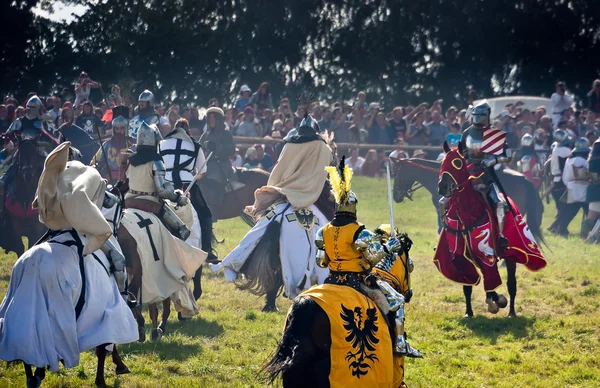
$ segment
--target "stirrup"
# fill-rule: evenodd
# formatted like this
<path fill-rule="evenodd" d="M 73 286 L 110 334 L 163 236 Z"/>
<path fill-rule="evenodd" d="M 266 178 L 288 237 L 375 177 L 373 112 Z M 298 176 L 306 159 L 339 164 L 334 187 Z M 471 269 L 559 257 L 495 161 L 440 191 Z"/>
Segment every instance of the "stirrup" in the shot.
<path fill-rule="evenodd" d="M 410 346 L 409 342 L 405 340 L 397 343 L 396 346 L 394 350 L 394 354 L 411 358 L 423 358 L 423 356 L 421 352 L 411 346 Z"/>

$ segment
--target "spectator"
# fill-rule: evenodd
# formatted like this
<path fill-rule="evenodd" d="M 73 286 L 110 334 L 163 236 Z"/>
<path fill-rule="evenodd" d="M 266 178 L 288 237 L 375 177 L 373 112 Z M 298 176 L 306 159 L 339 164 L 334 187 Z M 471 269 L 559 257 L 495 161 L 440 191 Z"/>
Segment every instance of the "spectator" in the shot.
<path fill-rule="evenodd" d="M 0 134 L 4 134 L 7 131 L 11 124 L 11 120 L 8 116 L 8 110 L 6 105 L 2 104 L 1 106 L 0 104 Z"/>
<path fill-rule="evenodd" d="M 85 101 L 89 100 L 90 93 L 92 88 L 100 88 L 100 84 L 96 82 L 91 80 L 85 71 L 81 73 L 75 86 L 75 94 L 76 98 L 74 104 L 75 106 L 79 106 L 81 104 Z"/>
<path fill-rule="evenodd" d="M 446 141 L 451 148 L 453 148 L 457 147 L 460 142 L 462 135 L 461 129 L 459 123 L 455 122 L 451 124 L 450 129 L 450 134 L 449 132 L 446 138 Z"/>
<path fill-rule="evenodd" d="M 243 121 L 239 125 L 236 132 L 236 136 L 255 137 L 261 137 L 261 132 L 257 132 L 257 129 L 255 125 L 255 121 L 254 110 L 251 106 L 247 106 L 243 111 L 244 115 Z"/>
<path fill-rule="evenodd" d="M 262 169 L 269 171 L 273 168 L 274 164 L 273 158 L 267 153 L 266 154 L 262 144 L 255 144 L 254 147 L 256 151 L 256 156 L 257 160 L 260 164 Z"/>
<path fill-rule="evenodd" d="M 178 113 L 178 106 L 176 109 L 172 109 L 175 107 L 171 107 L 168 111 L 166 116 L 168 121 L 168 123 L 167 123 L 171 129 L 175 128 L 176 121 L 177 122 L 180 118 L 180 117 Z"/>
<path fill-rule="evenodd" d="M 60 118 L 61 112 L 61 101 L 59 97 L 51 97 L 47 99 L 47 104 L 48 114 L 52 117 L 52 121 L 56 126 L 59 116 Z"/>
<path fill-rule="evenodd" d="M 457 108 L 453 106 L 452 106 L 446 111 L 445 124 L 448 128 L 457 120 Z"/>
<path fill-rule="evenodd" d="M 333 119 L 331 109 L 327 106 L 326 106 L 322 108 L 322 120 L 318 123 L 321 131 L 326 131 L 324 130 L 331 131 L 335 126 L 335 120 Z"/>
<path fill-rule="evenodd" d="M 219 107 L 219 102 L 217 98 L 211 98 L 208 103 L 208 107 Z"/>
<path fill-rule="evenodd" d="M 158 114 L 160 117 L 164 116 L 164 108 L 162 104 L 155 104 L 154 109 L 155 107 L 155 110 Z"/>
<path fill-rule="evenodd" d="M 426 145 L 429 143 L 430 129 L 424 125 L 425 112 L 421 111 L 414 116 L 414 122 L 408 129 L 406 135 L 406 139 L 410 145 Z"/>
<path fill-rule="evenodd" d="M 440 112 L 435 109 L 432 113 L 432 123 L 428 126 L 429 132 L 429 143 L 434 146 L 437 146 L 442 144 L 446 138 L 449 131 L 447 126 L 442 123 L 442 116 Z"/>
<path fill-rule="evenodd" d="M 534 141 L 534 151 L 547 151 L 550 147 L 550 133 L 545 130 L 539 127 L 535 132 Z M 540 161 L 545 161 L 548 155 L 547 152 L 538 152 L 538 154 Z"/>
<path fill-rule="evenodd" d="M 389 158 L 392 159 L 405 159 L 409 158 L 409 157 L 408 153 L 404 150 L 404 147 L 405 143 L 403 138 L 399 137 L 397 140 L 395 150 L 390 153 Z"/>
<path fill-rule="evenodd" d="M 279 134 L 281 134 L 283 130 L 283 124 L 282 120 L 278 119 L 277 119 L 273 122 L 272 129 L 270 136 L 274 137 L 273 136 L 274 131 L 275 132 L 279 132 Z"/>
<path fill-rule="evenodd" d="M 293 113 L 290 106 L 289 101 L 287 98 L 283 98 L 280 102 L 280 107 L 279 105 L 278 110 L 283 116 L 284 123 L 286 119 L 293 119 L 294 117 Z"/>
<path fill-rule="evenodd" d="M 252 105 L 255 110 L 259 107 L 273 109 L 272 96 L 271 98 L 270 87 L 267 82 L 263 82 L 260 86 L 258 90 L 252 95 L 248 103 L 250 105 Z"/>
<path fill-rule="evenodd" d="M 249 104 L 250 98 L 251 89 L 246 85 L 242 85 L 239 92 L 239 96 L 234 105 L 237 111 L 243 111 L 244 108 Z"/>
<path fill-rule="evenodd" d="M 365 176 L 374 177 L 378 175 L 380 171 L 380 164 L 378 158 L 377 153 L 375 149 L 370 149 L 367 153 L 364 161 L 360 169 L 360 174 Z"/>
<path fill-rule="evenodd" d="M 546 115 L 544 115 L 540 118 L 538 127 L 541 128 L 549 134 L 549 135 L 553 133 L 554 131 L 550 117 Z"/>
<path fill-rule="evenodd" d="M 243 167 L 251 169 L 252 168 L 262 168 L 258 159 L 256 149 L 253 147 L 251 147 L 247 149 L 245 156 L 245 163 Z"/>
<path fill-rule="evenodd" d="M 181 114 L 182 118 L 184 118 L 189 124 L 189 120 L 191 119 L 191 109 L 189 106 L 185 106 Z"/>
<path fill-rule="evenodd" d="M 572 97 L 566 94 L 566 84 L 563 82 L 558 82 L 556 85 L 556 91 L 552 94 L 551 98 L 553 111 L 552 114 L 552 122 L 555 128 L 561 118 L 564 111 L 571 107 L 573 101 Z"/>
<path fill-rule="evenodd" d="M 596 115 L 591 109 L 587 114 L 584 122 L 581 126 L 581 133 L 586 133 L 591 130 L 596 132 L 598 131 L 596 127 L 595 128 L 596 120 Z M 593 144 L 593 142 L 590 143 Z"/>
<path fill-rule="evenodd" d="M 394 137 L 392 132 L 393 130 L 389 127 L 384 113 L 383 112 L 379 112 L 375 114 L 375 120 L 369 128 L 369 144 L 392 144 Z"/>
<path fill-rule="evenodd" d="M 368 106 L 368 104 L 366 101 L 366 94 L 364 91 L 360 91 L 357 96 L 357 101 L 358 107 L 363 109 L 366 110 Z"/>
<path fill-rule="evenodd" d="M 100 102 L 97 107 L 97 108 L 101 110 L 103 116 L 107 110 L 107 105 L 104 101 L 100 101 Z"/>
<path fill-rule="evenodd" d="M 356 174 L 360 173 L 361 168 L 365 160 L 365 159 L 359 156 L 359 149 L 357 148 L 351 148 L 348 152 L 350 156 L 350 157 L 346 159 L 346 163 Z"/>
<path fill-rule="evenodd" d="M 389 121 L 389 126 L 394 133 L 394 138 L 400 137 L 404 138 L 407 130 L 407 124 L 404 118 L 404 114 L 402 106 L 398 106 L 393 109 L 392 113 L 392 117 Z"/>
<path fill-rule="evenodd" d="M 596 79 L 593 83 L 593 85 L 592 89 L 588 94 L 588 108 L 596 114 L 600 114 L 600 79 Z"/>
<path fill-rule="evenodd" d="M 598 138 L 599 137 L 598 134 L 597 130 L 588 130 L 585 134 L 585 136 L 592 145 Z"/>
<path fill-rule="evenodd" d="M 284 123 L 284 132 L 283 136 L 293 129 L 294 129 L 294 123 L 293 119 L 289 118 L 287 118 Z"/>
<path fill-rule="evenodd" d="M 458 114 L 457 118 L 460 126 L 461 131 L 463 131 L 469 127 L 470 127 L 471 123 L 467 118 L 466 112 L 467 113 L 466 109 L 462 109 Z"/>
<path fill-rule="evenodd" d="M 331 129 L 334 134 L 334 141 L 342 143 L 350 143 L 349 128 L 350 124 L 346 120 L 341 108 L 336 106 L 333 111 L 333 123 Z"/>
<path fill-rule="evenodd" d="M 260 125 L 262 129 L 262 135 L 265 136 L 269 135 L 272 131 L 272 127 L 274 119 L 273 110 L 271 109 L 264 109 L 261 114 L 260 117 Z"/>
<path fill-rule="evenodd" d="M 426 158 L 426 154 L 423 150 L 419 149 L 416 149 L 413 154 L 413 158 L 421 159 L 425 159 Z"/>
<path fill-rule="evenodd" d="M 7 116 L 8 118 L 11 122 L 15 120 L 16 118 L 16 105 L 12 104 L 7 104 Z"/>
<path fill-rule="evenodd" d="M 241 151 L 236 146 L 235 151 L 229 158 L 233 167 L 236 168 L 241 168 L 243 165 L 243 160 L 239 153 Z"/>
<path fill-rule="evenodd" d="M 81 115 L 76 118 L 75 124 L 82 129 L 91 136 L 96 137 L 99 129 L 104 129 L 104 124 L 101 119 L 95 115 L 93 106 L 91 102 L 87 101 L 83 104 Z"/>
<path fill-rule="evenodd" d="M 191 132 L 192 137 L 199 138 L 201 135 L 205 124 L 204 120 L 200 120 L 199 116 L 199 112 L 197 108 L 191 108 L 190 113 L 191 117 L 189 121 L 190 132 Z"/>

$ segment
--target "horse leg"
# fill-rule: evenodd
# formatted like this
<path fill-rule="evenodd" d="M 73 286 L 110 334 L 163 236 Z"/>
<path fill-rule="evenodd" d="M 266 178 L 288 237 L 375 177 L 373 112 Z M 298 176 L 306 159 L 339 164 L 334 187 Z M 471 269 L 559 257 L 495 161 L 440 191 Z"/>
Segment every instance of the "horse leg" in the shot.
<path fill-rule="evenodd" d="M 510 299 L 509 317 L 516 317 L 515 305 L 515 301 L 517 292 L 516 265 L 514 261 L 505 260 L 507 272 L 507 288 L 509 293 Z"/>
<path fill-rule="evenodd" d="M 163 308 L 162 319 L 160 324 L 157 329 L 161 331 L 161 336 L 165 334 L 166 332 L 166 326 L 171 310 L 171 300 L 172 299 L 168 298 L 163 301 Z"/>
<path fill-rule="evenodd" d="M 105 347 L 110 344 L 104 344 L 96 347 L 96 355 L 98 359 L 97 366 L 96 376 L 95 381 L 95 385 L 99 387 L 105 387 L 106 385 L 104 371 L 106 355 L 107 351 Z"/>
<path fill-rule="evenodd" d="M 138 325 L 139 342 L 145 342 L 146 337 L 145 328 L 145 320 L 142 313 L 142 297 L 141 293 L 142 277 L 143 272 L 142 271 L 141 259 L 137 251 L 137 244 L 126 228 L 121 225 L 118 231 L 118 240 L 126 260 L 126 269 L 130 279 L 128 287 L 129 291 L 134 295 L 139 304 L 140 305 L 132 309 L 135 318 Z"/>
<path fill-rule="evenodd" d="M 119 375 L 131 373 L 129 369 L 123 361 L 119 353 L 118 352 L 117 347 L 115 344 L 113 349 L 112 356 L 112 360 L 114 364 L 116 367 L 115 371 L 116 375 Z"/>
<path fill-rule="evenodd" d="M 153 330 L 152 328 L 150 339 L 153 342 L 157 342 L 161 340 L 162 334 L 161 330 L 158 327 L 158 308 L 156 304 L 157 303 L 153 303 L 149 305 L 149 313 L 152 324 Z"/>
<path fill-rule="evenodd" d="M 463 286 L 463 292 L 465 297 L 466 307 L 466 312 L 464 316 L 465 318 L 469 318 L 473 317 L 473 313 L 471 300 L 473 288 L 472 286 Z"/>
<path fill-rule="evenodd" d="M 45 377 L 45 368 L 36 368 L 34 375 L 32 368 L 30 364 L 23 363 L 25 371 L 26 377 L 26 388 L 37 388 L 41 386 L 42 382 Z"/>
<path fill-rule="evenodd" d="M 202 293 L 202 287 L 201 280 L 202 276 L 203 266 L 200 266 L 196 272 L 193 278 L 193 286 L 194 286 L 193 290 L 193 294 L 196 301 L 201 297 Z"/>

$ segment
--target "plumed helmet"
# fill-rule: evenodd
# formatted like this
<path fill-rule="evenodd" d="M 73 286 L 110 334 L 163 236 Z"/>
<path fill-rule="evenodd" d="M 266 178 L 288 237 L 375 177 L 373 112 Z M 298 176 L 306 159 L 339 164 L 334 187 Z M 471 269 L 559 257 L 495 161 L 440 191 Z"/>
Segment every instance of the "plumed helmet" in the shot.
<path fill-rule="evenodd" d="M 470 112 L 471 120 L 472 124 L 482 126 L 489 126 L 490 124 L 491 107 L 486 100 L 481 100 L 477 105 L 470 107 Z"/>
<path fill-rule="evenodd" d="M 522 136 L 521 141 L 521 147 L 531 147 L 534 141 L 534 140 L 533 136 L 529 134 L 526 134 Z"/>
<path fill-rule="evenodd" d="M 138 130 L 137 135 L 137 139 L 136 144 L 138 147 L 143 146 L 152 147 L 156 147 L 162 138 L 160 132 L 155 124 L 149 124 L 143 121 Z"/>
<path fill-rule="evenodd" d="M 150 103 L 148 104 L 152 104 L 154 100 L 154 96 L 152 92 L 147 89 L 146 89 L 139 95 L 138 100 L 140 102 L 144 101 Z"/>
<path fill-rule="evenodd" d="M 118 127 L 123 127 L 127 128 L 128 126 L 128 120 L 124 117 L 120 116 L 116 116 L 112 121 L 112 126 L 113 128 Z"/>
<path fill-rule="evenodd" d="M 27 101 L 26 106 L 26 117 L 30 119 L 38 118 L 41 113 L 42 106 L 42 102 L 40 98 L 36 95 L 34 95 Z"/>
<path fill-rule="evenodd" d="M 572 149 L 572 153 L 584 153 L 586 154 L 590 152 L 590 142 L 585 137 L 581 137 L 583 138 L 580 138 L 575 141 L 574 148 Z"/>
<path fill-rule="evenodd" d="M 335 167 L 331 166 L 325 168 L 329 175 L 329 180 L 336 203 L 336 212 L 356 214 L 358 199 L 354 192 L 351 189 L 351 187 L 353 172 L 349 166 L 345 164 L 345 156 L 342 156 L 339 166 Z"/>

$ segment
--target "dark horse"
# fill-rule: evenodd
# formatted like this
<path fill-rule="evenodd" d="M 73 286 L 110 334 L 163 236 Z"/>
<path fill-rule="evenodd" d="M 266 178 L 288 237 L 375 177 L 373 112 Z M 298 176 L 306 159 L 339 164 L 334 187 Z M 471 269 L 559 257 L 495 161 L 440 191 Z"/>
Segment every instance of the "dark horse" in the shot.
<path fill-rule="evenodd" d="M 546 263 L 535 240 L 543 242 L 543 237 L 539 228 L 528 228 L 514 203 L 508 195 L 509 209 L 505 217 L 504 235 L 508 243 L 505 248 L 500 245 L 496 218 L 491 206 L 483 195 L 475 190 L 464 157 L 457 149 L 450 151 L 445 143 L 447 155 L 442 164 L 439 177 L 438 188 L 439 194 L 447 198 L 447 207 L 444 217 L 444 229 L 440 237 L 434 259 L 437 269 L 448 278 L 464 284 L 463 290 L 466 300 L 466 317 L 473 317 L 471 303 L 472 285 L 479 284 L 480 272 L 483 277 L 489 311 L 493 313 L 506 306 L 506 299 L 494 291 L 501 283 L 497 268 L 497 259 L 504 257 L 508 275 L 507 286 L 510 297 L 509 317 L 516 316 L 514 305 L 517 291 L 516 264 L 521 263 L 531 270 L 536 271 L 544 267 Z M 536 192 L 535 197 L 539 199 Z"/>
<path fill-rule="evenodd" d="M 15 165 L 10 167 L 6 174 L 15 174 L 8 179 L 8 185 L 5 189 L 6 194 L 5 203 L 0 207 L 4 209 L 4 213 L 0 219 L 2 231 L 0 239 L 0 245 L 8 251 L 15 251 L 19 257 L 25 252 L 22 236 L 28 237 L 28 245 L 32 246 L 44 233 L 46 229 L 44 225 L 38 221 L 38 212 L 31 205 L 35 195 L 38 181 L 43 169 L 44 157 L 38 149 L 38 138 L 26 137 L 20 139 L 14 161 Z"/>
<path fill-rule="evenodd" d="M 410 201 L 415 191 L 422 187 L 429 191 L 434 207 L 439 210 L 439 196 L 437 186 L 440 168 L 440 162 L 413 158 L 409 159 L 394 159 L 394 181 L 393 196 L 396 203 L 401 203 L 407 197 Z M 511 169 L 495 170 L 502 185 L 521 211 L 527 216 L 527 222 L 534 236 L 541 236 L 541 227 L 543 211 L 543 204 L 535 187 L 523 174 Z"/>

